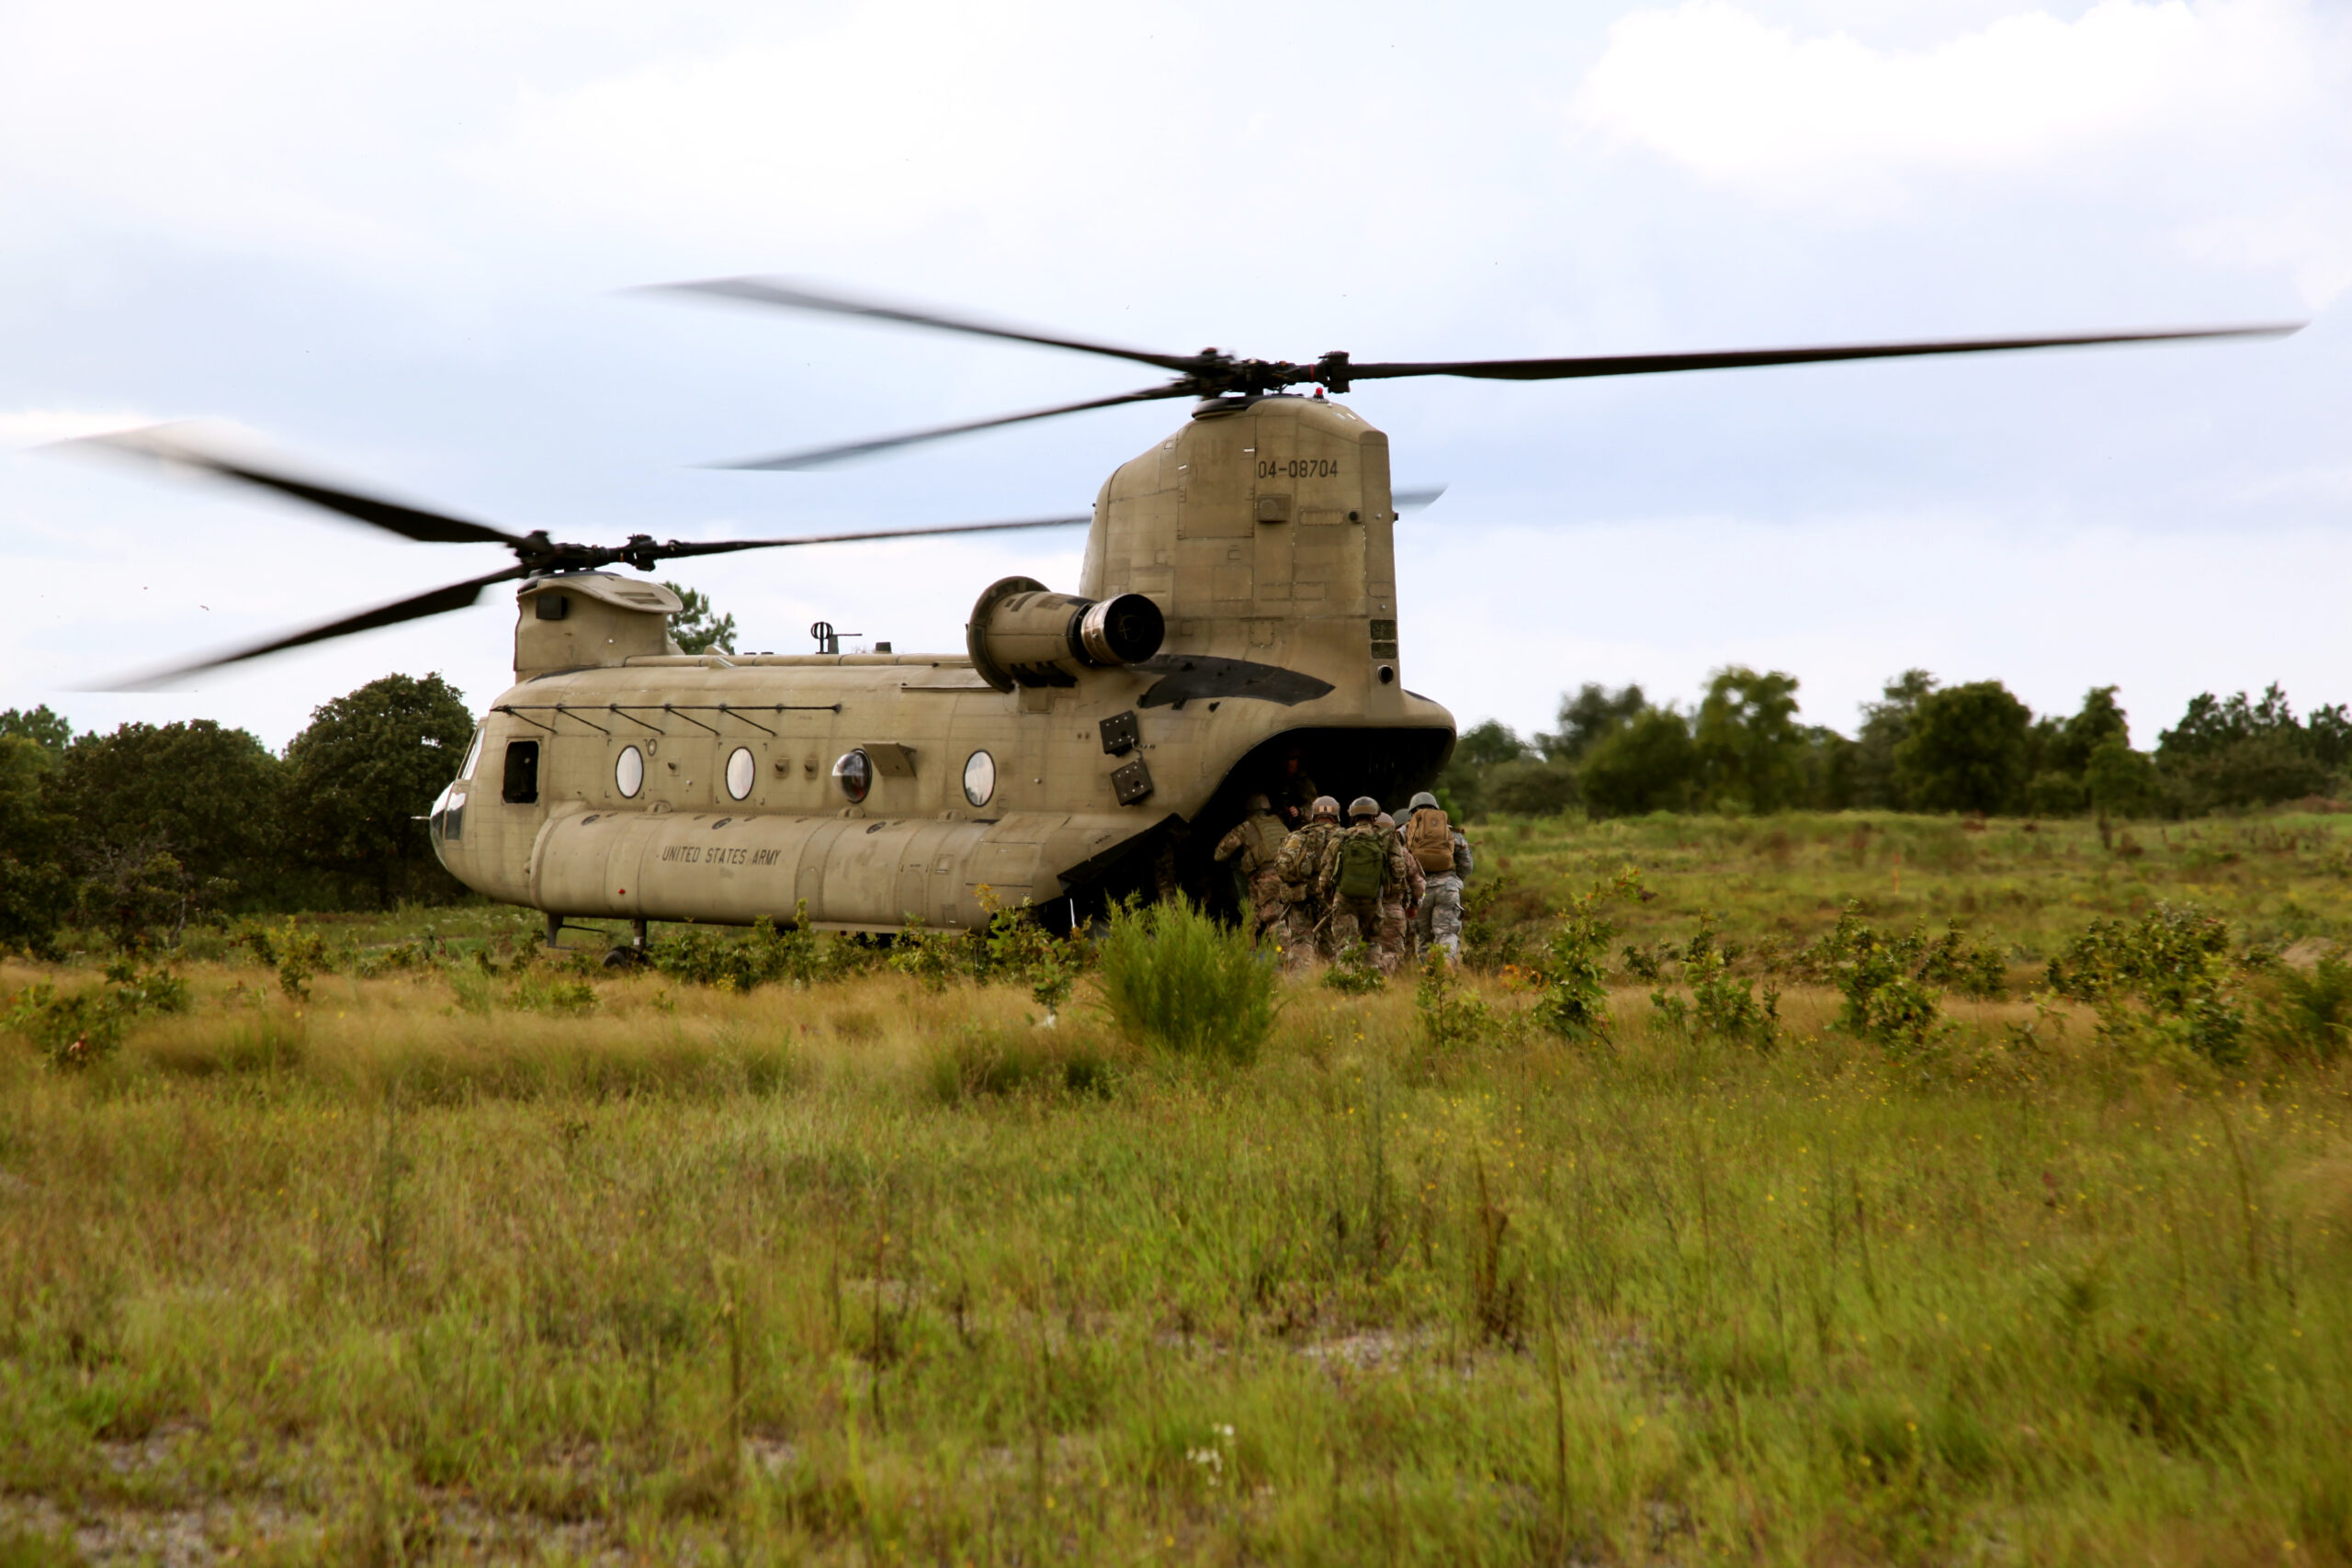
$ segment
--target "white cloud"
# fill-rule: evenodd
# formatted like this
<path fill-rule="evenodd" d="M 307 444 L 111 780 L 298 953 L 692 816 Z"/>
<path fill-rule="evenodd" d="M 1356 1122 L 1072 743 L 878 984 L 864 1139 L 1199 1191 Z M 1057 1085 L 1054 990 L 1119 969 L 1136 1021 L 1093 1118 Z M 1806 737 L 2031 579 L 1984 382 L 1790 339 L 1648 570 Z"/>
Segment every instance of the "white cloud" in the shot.
<path fill-rule="evenodd" d="M 1707 176 L 1787 198 L 1883 198 L 1901 174 L 1926 171 L 1995 173 L 2064 163 L 2098 146 L 2194 126 L 2199 136 L 2230 135 L 2247 118 L 2267 118 L 2309 96 L 2315 33 L 2301 6 L 2266 2 L 2203 6 L 2103 0 L 2072 21 L 2029 10 L 1923 49 L 1877 49 L 1844 33 L 1808 38 L 1723 0 L 1694 0 L 1675 9 L 1634 11 L 1611 28 L 1606 51 L 1583 82 L 1576 110 L 1583 125 L 1622 142 L 1647 148 Z"/>

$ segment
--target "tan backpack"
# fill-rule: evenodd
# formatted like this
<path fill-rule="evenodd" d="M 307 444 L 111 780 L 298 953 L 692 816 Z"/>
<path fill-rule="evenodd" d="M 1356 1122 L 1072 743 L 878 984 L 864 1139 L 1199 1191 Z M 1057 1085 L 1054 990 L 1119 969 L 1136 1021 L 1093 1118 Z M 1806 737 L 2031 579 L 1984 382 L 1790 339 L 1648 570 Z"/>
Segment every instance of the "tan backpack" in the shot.
<path fill-rule="evenodd" d="M 1406 847 L 1426 874 L 1452 873 L 1454 859 L 1450 823 L 1444 810 L 1426 807 L 1412 813 L 1404 834 Z"/>

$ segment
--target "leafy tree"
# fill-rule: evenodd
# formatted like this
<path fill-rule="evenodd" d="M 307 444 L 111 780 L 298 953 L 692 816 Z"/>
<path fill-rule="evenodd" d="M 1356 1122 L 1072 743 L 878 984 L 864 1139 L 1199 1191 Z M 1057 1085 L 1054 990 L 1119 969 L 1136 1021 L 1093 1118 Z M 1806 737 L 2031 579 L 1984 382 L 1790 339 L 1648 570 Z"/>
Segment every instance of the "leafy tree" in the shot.
<path fill-rule="evenodd" d="M 2283 691 L 2274 683 L 2256 701 L 2243 692 L 2222 700 L 2207 692 L 2191 700 L 2179 725 L 2160 734 L 2155 758 L 2177 808 L 2187 811 L 2235 808 L 2275 803 L 2324 791 L 2346 758 L 2352 726 L 2341 705 L 2318 709 L 2308 721 L 2298 721 Z"/>
<path fill-rule="evenodd" d="M 62 861 L 65 824 L 46 802 L 43 780 L 53 761 L 40 742 L 21 733 L 0 734 L 0 953 L 19 951 L 43 956 L 52 950 L 56 932 L 71 906 L 74 886 Z"/>
<path fill-rule="evenodd" d="M 1849 809 L 1858 804 L 1860 743 L 1826 726 L 1808 726 L 1800 731 L 1804 744 L 1802 799 L 1816 809 L 1834 811 Z"/>
<path fill-rule="evenodd" d="M 1906 804 L 1895 762 L 1895 750 L 1910 736 L 1919 703 L 1938 688 L 1938 682 L 1931 673 L 1915 667 L 1883 684 L 1882 702 L 1862 705 L 1863 720 L 1855 741 L 1851 763 L 1850 805 L 1862 807 L 1898 808 Z"/>
<path fill-rule="evenodd" d="M 2132 750 L 2125 738 L 2114 737 L 2101 743 L 2089 756 L 2085 772 L 2086 793 L 2093 808 L 2102 816 L 2132 817 L 2148 815 L 2154 807 L 2158 798 L 2158 782 L 2153 759 L 2148 754 Z"/>
<path fill-rule="evenodd" d="M 289 744 L 287 754 L 294 839 L 318 862 L 365 880 L 381 907 L 392 903 L 396 888 L 414 892 L 420 881 L 450 890 L 435 867 L 424 823 L 416 819 L 457 773 L 474 727 L 461 694 L 435 673 L 421 679 L 393 673 L 316 708 L 310 726 Z"/>
<path fill-rule="evenodd" d="M 671 617 L 670 635 L 683 651 L 693 654 L 715 651 L 735 653 L 737 628 L 733 615 L 716 615 L 711 600 L 699 591 L 673 582 L 662 583 L 683 600 L 684 609 Z"/>
<path fill-rule="evenodd" d="M 51 754 L 62 752 L 73 739 L 69 721 L 43 705 L 29 710 L 9 709 L 0 711 L 0 737 L 14 737 L 32 740 Z"/>
<path fill-rule="evenodd" d="M 1998 681 L 1984 681 L 1931 692 L 1918 698 L 1910 719 L 1911 733 L 1894 750 L 1897 782 L 1908 803 L 1917 808 L 1991 813 L 2009 808 L 2021 799 L 2029 758 L 2030 710 Z"/>
<path fill-rule="evenodd" d="M 2115 739 L 2129 745 L 2129 717 L 2117 701 L 2118 686 L 2110 685 L 2088 690 L 2077 713 L 2061 723 L 2040 760 L 2041 767 L 2072 775 L 2083 775 L 2094 752 Z"/>
<path fill-rule="evenodd" d="M 1459 735 L 1452 761 L 1476 767 L 1487 767 L 1529 756 L 1529 747 L 1510 728 L 1491 717 Z"/>
<path fill-rule="evenodd" d="M 1557 711 L 1558 731 L 1536 736 L 1535 743 L 1548 760 L 1577 762 L 1605 737 L 1624 728 L 1650 706 L 1640 685 L 1632 683 L 1612 692 L 1595 682 L 1585 682 L 1573 696 L 1564 694 Z"/>
<path fill-rule="evenodd" d="M 1588 807 L 1602 815 L 1632 815 L 1658 810 L 1684 809 L 1690 807 L 1699 781 L 1699 760 L 1687 718 L 1671 708 L 1646 708 L 1623 727 L 1599 742 L 1582 762 L 1578 776 Z"/>
<path fill-rule="evenodd" d="M 85 734 L 72 742 L 45 777 L 51 807 L 71 818 L 80 856 L 167 853 L 197 884 L 254 895 L 273 888 L 279 879 L 284 766 L 254 736 L 205 719 L 159 726 L 128 722 L 110 735 Z"/>
<path fill-rule="evenodd" d="M 2129 719 L 2116 699 L 2117 687 L 2110 685 L 2087 691 L 2076 714 L 2067 718 L 2050 714 L 2035 720 L 2029 733 L 2029 781 L 2022 798 L 2023 807 L 2038 816 L 2079 815 L 2090 802 L 2087 771 L 2091 756 L 2111 742 L 2129 747 Z"/>
<path fill-rule="evenodd" d="M 1490 770 L 1484 780 L 1486 804 L 1493 809 L 1524 815 L 1542 816 L 1560 814 L 1577 804 L 1580 795 L 1576 770 L 1563 761 L 1530 758 L 1501 763 Z"/>
<path fill-rule="evenodd" d="M 1449 761 L 1433 787 L 1451 816 L 1460 820 L 1483 815 L 1490 807 L 1488 783 L 1498 768 L 1530 757 L 1530 748 L 1510 727 L 1491 718 L 1460 733 Z"/>
<path fill-rule="evenodd" d="M 1806 736 L 1796 721 L 1798 679 L 1781 671 L 1762 675 L 1744 666 L 1730 666 L 1715 673 L 1697 715 L 1693 740 L 1708 803 L 1721 809 L 1770 813 L 1795 804 L 1804 791 Z"/>

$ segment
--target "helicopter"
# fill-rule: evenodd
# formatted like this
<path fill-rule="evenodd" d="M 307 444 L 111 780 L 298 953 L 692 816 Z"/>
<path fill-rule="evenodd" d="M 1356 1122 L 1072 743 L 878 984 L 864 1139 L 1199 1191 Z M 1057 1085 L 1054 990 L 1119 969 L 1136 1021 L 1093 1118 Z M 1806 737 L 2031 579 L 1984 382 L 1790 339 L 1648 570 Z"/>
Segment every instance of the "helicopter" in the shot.
<path fill-rule="evenodd" d="M 999 908 L 1025 906 L 1056 932 L 1092 920 L 1119 899 L 1189 896 L 1216 908 L 1232 897 L 1208 851 L 1261 792 L 1295 808 L 1316 794 L 1396 800 L 1434 782 L 1456 742 L 1453 714 L 1407 684 L 1393 528 L 1413 496 L 1392 487 L 1387 436 L 1341 399 L 1361 382 L 1432 377 L 1527 381 L 2286 334 L 2299 323 L 1648 355 L 1427 362 L 1359 362 L 1338 351 L 1305 362 L 1155 353 L 847 296 L 775 278 L 741 277 L 661 286 L 661 291 L 744 305 L 835 314 L 1119 358 L 1164 371 L 1167 380 L 1125 394 L 719 464 L 769 472 L 802 469 L 1016 423 L 1142 401 L 1191 400 L 1185 422 L 1108 477 L 1087 514 L 749 539 L 575 545 L 416 507 L 224 451 L 174 425 L 85 438 L 87 444 L 243 483 L 423 543 L 498 543 L 514 555 L 509 568 L 144 678 L 141 685 L 473 605 L 491 589 L 515 583 L 514 684 L 491 704 L 428 820 L 434 852 L 469 889 L 543 913 L 550 943 L 573 920 L 627 920 L 634 936 L 611 960 L 642 957 L 650 920 L 749 925 L 763 918 L 837 932 L 972 930 Z M 1075 592 L 1012 575 L 978 592 L 957 653 L 846 652 L 822 622 L 810 655 L 686 653 L 669 633 L 678 595 L 613 570 L 743 550 L 1077 525 L 1090 529 Z"/>

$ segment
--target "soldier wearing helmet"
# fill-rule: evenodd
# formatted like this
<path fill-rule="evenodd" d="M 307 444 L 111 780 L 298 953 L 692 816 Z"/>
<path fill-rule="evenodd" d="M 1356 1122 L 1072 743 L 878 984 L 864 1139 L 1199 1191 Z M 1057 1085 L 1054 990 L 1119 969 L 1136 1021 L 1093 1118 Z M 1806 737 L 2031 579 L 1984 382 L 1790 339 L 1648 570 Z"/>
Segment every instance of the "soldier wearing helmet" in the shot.
<path fill-rule="evenodd" d="M 1232 865 L 1254 938 L 1276 941 L 1285 910 L 1283 881 L 1275 868 L 1280 852 L 1292 835 L 1274 813 L 1270 798 L 1262 793 L 1249 797 L 1246 818 L 1225 835 L 1213 852 L 1216 862 Z"/>
<path fill-rule="evenodd" d="M 1329 957 L 1326 908 L 1314 886 L 1325 849 L 1340 833 L 1338 801 L 1325 795 L 1311 801 L 1311 821 L 1291 835 L 1275 858 L 1275 874 L 1282 886 L 1284 912 L 1283 953 L 1285 968 L 1295 971 L 1320 949 Z"/>
<path fill-rule="evenodd" d="M 1426 875 L 1427 892 L 1414 920 L 1414 936 L 1422 946 L 1443 949 L 1450 963 L 1459 962 L 1462 927 L 1462 895 L 1464 883 L 1473 868 L 1472 852 L 1464 831 L 1451 824 L 1432 794 L 1425 791 L 1413 795 L 1402 839 L 1411 857 Z"/>
<path fill-rule="evenodd" d="M 1392 975 L 1402 958 L 1403 920 L 1399 918 L 1393 933 L 1383 931 L 1383 905 L 1393 901 L 1399 906 L 1413 879 L 1408 855 L 1393 829 L 1378 826 L 1379 803 L 1366 795 L 1350 803 L 1351 827 L 1332 839 L 1324 851 L 1317 879 L 1317 895 L 1328 904 L 1331 939 L 1337 946 L 1357 940 L 1373 949 L 1381 974 Z"/>

